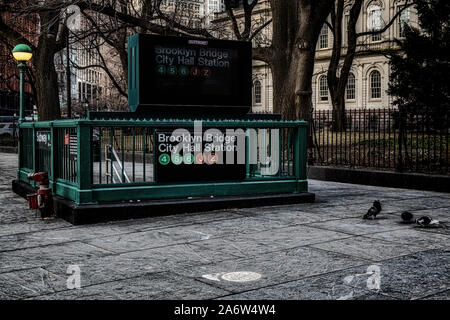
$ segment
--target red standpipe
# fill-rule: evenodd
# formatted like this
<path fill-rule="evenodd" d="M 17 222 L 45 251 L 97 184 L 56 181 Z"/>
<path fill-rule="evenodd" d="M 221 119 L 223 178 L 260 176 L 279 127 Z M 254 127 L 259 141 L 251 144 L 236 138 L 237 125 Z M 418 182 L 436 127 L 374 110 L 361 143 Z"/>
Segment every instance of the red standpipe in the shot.
<path fill-rule="evenodd" d="M 36 173 L 29 173 L 27 177 L 31 180 L 35 181 L 39 184 L 39 188 L 37 193 L 27 195 L 28 204 L 30 209 L 39 210 L 41 214 L 41 218 L 49 217 L 53 215 L 53 202 L 51 188 L 50 190 L 49 185 L 48 172 L 38 172 Z"/>

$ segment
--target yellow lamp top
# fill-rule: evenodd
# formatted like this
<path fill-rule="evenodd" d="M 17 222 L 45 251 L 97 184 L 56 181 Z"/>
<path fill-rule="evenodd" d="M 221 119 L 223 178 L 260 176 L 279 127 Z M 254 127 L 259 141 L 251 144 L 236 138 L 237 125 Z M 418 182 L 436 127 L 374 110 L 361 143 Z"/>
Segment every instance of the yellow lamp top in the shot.
<path fill-rule="evenodd" d="M 32 52 L 31 48 L 27 45 L 23 44 L 18 44 L 20 45 L 16 45 L 13 50 L 12 53 L 14 57 L 17 61 L 27 61 L 31 59 L 32 57 Z"/>

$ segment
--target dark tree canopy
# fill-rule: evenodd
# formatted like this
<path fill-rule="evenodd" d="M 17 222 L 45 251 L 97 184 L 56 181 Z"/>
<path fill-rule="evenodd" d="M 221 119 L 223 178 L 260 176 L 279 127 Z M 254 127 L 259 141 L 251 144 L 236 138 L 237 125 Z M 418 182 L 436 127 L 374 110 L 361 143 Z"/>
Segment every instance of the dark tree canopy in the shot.
<path fill-rule="evenodd" d="M 404 41 L 399 42 L 402 53 L 393 56 L 391 60 L 392 71 L 389 88 L 389 93 L 395 97 L 394 103 L 412 115 L 427 109 L 432 116 L 432 125 L 435 129 L 447 127 L 450 109 L 450 0 L 415 0 L 419 17 L 420 30 L 406 27 Z"/>
<path fill-rule="evenodd" d="M 222 37 L 220 30 L 210 30 L 193 25 L 181 23 L 179 17 L 169 15 L 161 9 L 162 0 L 142 0 L 134 1 L 112 0 L 20 0 L 14 1 L 0 0 L 0 11 L 23 15 L 38 15 L 40 28 L 35 46 L 31 44 L 34 54 L 31 62 L 35 76 L 36 98 L 39 120 L 60 119 L 58 76 L 55 67 L 55 55 L 65 48 L 67 43 L 81 45 L 84 49 L 97 50 L 101 62 L 94 65 L 80 66 L 72 61 L 70 63 L 78 69 L 103 68 L 114 85 L 123 96 L 127 96 L 125 83 L 108 71 L 107 57 L 102 56 L 99 43 L 107 43 L 119 56 L 123 75 L 127 75 L 127 60 L 126 39 L 129 34 L 137 32 L 170 35 L 200 36 L 209 38 Z M 274 111 L 282 113 L 285 118 L 296 119 L 308 119 L 312 93 L 311 82 L 314 64 L 315 46 L 322 26 L 330 12 L 335 0 L 269 0 L 272 18 L 260 24 L 256 7 L 261 1 L 255 0 L 242 2 L 242 11 L 232 10 L 240 1 L 225 0 L 226 9 L 235 39 L 243 41 L 252 41 L 263 29 L 271 24 L 273 28 L 271 45 L 254 48 L 253 58 L 267 63 L 271 67 L 274 84 Z M 0 14 L 0 41 L 10 46 L 19 42 L 25 42 L 25 38 L 16 28 L 15 20 L 5 22 Z M 65 9 L 71 4 L 77 5 L 88 28 L 75 32 L 67 29 Z M 140 4 L 134 8 L 135 3 Z"/>

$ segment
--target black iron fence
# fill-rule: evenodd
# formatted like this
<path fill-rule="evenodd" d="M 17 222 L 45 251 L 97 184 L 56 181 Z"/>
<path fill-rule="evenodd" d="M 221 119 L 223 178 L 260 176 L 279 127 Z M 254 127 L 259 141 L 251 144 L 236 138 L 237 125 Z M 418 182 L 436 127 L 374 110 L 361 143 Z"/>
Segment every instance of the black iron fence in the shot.
<path fill-rule="evenodd" d="M 449 148 L 450 120 L 449 112 L 437 114 L 429 110 L 400 111 L 396 109 L 366 109 L 362 110 L 347 110 L 343 119 L 343 129 L 337 131 L 336 118 L 331 110 L 318 110 L 312 112 L 312 119 L 310 123 L 311 141 L 309 151 L 309 163 L 314 165 L 331 166 L 340 166 L 354 168 L 368 168 L 442 174 L 450 174 L 449 166 L 450 158 Z"/>
<path fill-rule="evenodd" d="M 387 109 L 354 109 L 345 111 L 343 130 L 336 130 L 336 120 L 331 110 L 316 110 L 312 112 L 310 124 L 310 140 L 308 156 L 309 165 L 333 166 L 353 168 L 366 168 L 439 174 L 450 174 L 450 110 L 438 114 L 429 110 L 416 110 L 412 112 Z M 0 146 L 17 146 L 17 117 L 0 117 Z M 133 146 L 128 136 L 119 136 L 123 144 L 125 152 Z M 133 150 L 141 150 L 142 146 L 136 142 Z M 94 130 L 94 137 L 100 131 Z"/>

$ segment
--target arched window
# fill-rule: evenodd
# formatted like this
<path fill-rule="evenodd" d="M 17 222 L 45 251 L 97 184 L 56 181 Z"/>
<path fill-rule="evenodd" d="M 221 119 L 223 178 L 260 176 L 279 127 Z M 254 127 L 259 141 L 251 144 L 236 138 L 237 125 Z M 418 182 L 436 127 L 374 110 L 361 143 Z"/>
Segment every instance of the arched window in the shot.
<path fill-rule="evenodd" d="M 348 77 L 348 79 L 346 89 L 346 99 L 349 100 L 353 100 L 356 98 L 355 81 L 355 77 L 353 73 L 350 73 Z"/>
<path fill-rule="evenodd" d="M 257 80 L 257 81 L 254 82 L 254 101 L 256 104 L 260 104 L 261 102 L 261 82 Z"/>
<path fill-rule="evenodd" d="M 373 3 L 369 5 L 367 10 L 368 22 L 367 26 L 370 31 L 374 31 L 382 29 L 382 9 L 380 5 L 376 3 Z M 376 34 L 372 35 L 372 41 L 378 41 L 382 40 L 381 34 Z"/>
<path fill-rule="evenodd" d="M 319 97 L 320 101 L 328 101 L 328 91 L 327 76 L 321 76 L 319 80 Z"/>
<path fill-rule="evenodd" d="M 328 48 L 328 26 L 325 24 L 324 24 L 321 30 L 319 40 L 319 48 L 322 49 Z"/>
<path fill-rule="evenodd" d="M 381 75 L 379 71 L 375 70 L 371 72 L 370 77 L 370 90 L 371 98 L 373 99 L 377 99 L 381 98 Z"/>
<path fill-rule="evenodd" d="M 398 28 L 398 33 L 399 37 L 404 37 L 405 35 L 405 26 L 409 25 L 410 21 L 410 17 L 411 13 L 410 8 L 408 7 L 401 12 L 399 17 L 398 20 L 399 23 Z M 396 9 L 399 11 L 403 8 L 399 7 Z"/>

